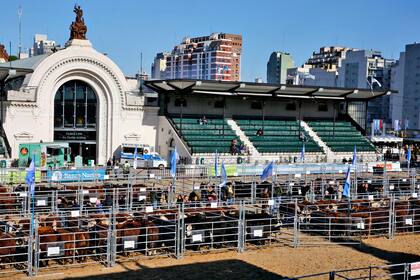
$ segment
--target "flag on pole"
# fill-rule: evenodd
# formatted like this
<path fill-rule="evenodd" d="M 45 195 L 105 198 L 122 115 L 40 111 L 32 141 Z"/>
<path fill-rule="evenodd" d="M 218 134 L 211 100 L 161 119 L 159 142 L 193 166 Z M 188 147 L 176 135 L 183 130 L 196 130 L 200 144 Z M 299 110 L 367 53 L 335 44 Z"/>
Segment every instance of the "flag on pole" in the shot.
<path fill-rule="evenodd" d="M 170 174 L 174 179 L 176 176 L 177 161 L 178 155 L 177 150 L 176 148 L 172 151 L 171 158 L 171 165 Z"/>
<path fill-rule="evenodd" d="M 349 197 L 350 195 L 350 183 L 351 185 L 350 176 L 350 171 L 351 167 L 349 164 L 347 172 L 344 186 L 343 191 L 343 196 Z"/>
<path fill-rule="evenodd" d="M 137 143 L 135 146 L 134 155 L 133 168 L 136 169 L 137 169 L 137 156 L 138 158 L 137 152 L 138 154 L 137 149 Z"/>
<path fill-rule="evenodd" d="M 352 165 L 355 165 L 357 162 L 357 155 L 356 144 L 354 147 L 353 159 L 352 160 Z"/>
<path fill-rule="evenodd" d="M 226 185 L 227 181 L 227 173 L 225 167 L 224 162 L 222 162 L 221 167 L 221 175 L 222 181 L 220 185 L 218 186 L 221 187 L 222 187 Z"/>
<path fill-rule="evenodd" d="M 261 180 L 263 181 L 267 180 L 268 177 L 273 175 L 273 160 L 271 163 L 264 168 L 263 172 L 260 177 Z"/>
<path fill-rule="evenodd" d="M 218 175 L 218 153 L 216 149 L 214 163 L 215 177 L 219 176 Z"/>
<path fill-rule="evenodd" d="M 305 144 L 302 145 L 301 156 L 301 162 L 303 163 L 305 159 Z"/>
<path fill-rule="evenodd" d="M 33 156 L 32 160 L 29 167 L 26 171 L 26 174 L 25 181 L 29 188 L 31 194 L 33 195 L 35 190 L 35 156 Z"/>
<path fill-rule="evenodd" d="M 407 160 L 408 168 L 410 168 L 411 156 L 411 147 L 408 147 L 407 156 Z"/>

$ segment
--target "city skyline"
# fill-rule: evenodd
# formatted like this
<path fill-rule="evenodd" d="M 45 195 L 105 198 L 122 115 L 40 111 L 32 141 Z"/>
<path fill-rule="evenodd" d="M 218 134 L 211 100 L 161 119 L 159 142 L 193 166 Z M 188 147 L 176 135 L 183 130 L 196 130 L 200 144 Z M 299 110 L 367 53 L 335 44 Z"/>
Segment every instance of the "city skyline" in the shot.
<path fill-rule="evenodd" d="M 201 36 L 215 32 L 221 32 L 239 34 L 243 35 L 243 48 L 241 70 L 241 80 L 252 81 L 257 77 L 266 78 L 266 64 L 270 54 L 278 50 L 288 52 L 293 56 L 297 67 L 305 62 L 313 52 L 324 46 L 336 45 L 354 48 L 380 50 L 385 57 L 397 59 L 406 44 L 415 42 L 420 36 L 420 31 L 410 28 L 420 23 L 414 12 L 420 7 L 420 3 L 406 2 L 402 5 L 389 1 L 374 1 L 368 4 L 361 1 L 354 1 L 351 8 L 331 1 L 323 1 L 321 5 L 307 1 L 296 3 L 289 3 L 277 1 L 264 1 L 257 6 L 253 2 L 247 1 L 215 2 L 216 6 L 223 5 L 216 16 L 203 10 L 206 6 L 199 3 L 179 4 L 183 11 L 177 15 L 170 1 L 162 1 L 157 4 L 152 3 L 142 4 L 135 1 L 125 1 L 124 5 L 115 6 L 113 3 L 83 0 L 77 3 L 83 7 L 85 20 L 88 27 L 87 37 L 98 50 L 107 54 L 120 65 L 126 75 L 132 76 L 140 70 L 140 52 L 143 52 L 143 68 L 150 74 L 150 67 L 157 52 L 169 51 L 185 37 Z M 23 8 L 22 27 L 22 45 L 24 49 L 31 47 L 35 33 L 47 34 L 49 38 L 62 45 L 68 40 L 69 33 L 68 28 L 73 16 L 71 12 L 74 3 L 66 2 L 44 1 L 43 7 L 31 1 L 14 1 L 6 7 L 0 20 L 0 24 L 6 28 L 0 34 L 0 43 L 5 44 L 9 53 L 9 41 L 12 41 L 12 54 L 16 54 L 18 47 L 18 8 L 20 4 Z"/>

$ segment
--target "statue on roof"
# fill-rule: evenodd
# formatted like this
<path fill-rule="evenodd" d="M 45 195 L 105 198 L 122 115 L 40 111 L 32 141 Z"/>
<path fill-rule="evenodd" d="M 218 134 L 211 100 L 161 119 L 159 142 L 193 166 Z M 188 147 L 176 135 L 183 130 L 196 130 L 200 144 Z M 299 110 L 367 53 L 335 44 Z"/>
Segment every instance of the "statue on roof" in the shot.
<path fill-rule="evenodd" d="M 3 62 L 7 62 L 9 59 L 9 55 L 7 53 L 6 49 L 4 45 L 0 44 L 0 63 Z"/>
<path fill-rule="evenodd" d="M 73 10 L 76 15 L 75 21 L 71 23 L 70 30 L 70 40 L 75 39 L 77 39 L 86 40 L 86 36 L 87 28 L 84 22 L 83 13 L 83 11 L 80 6 L 76 5 L 75 5 Z"/>

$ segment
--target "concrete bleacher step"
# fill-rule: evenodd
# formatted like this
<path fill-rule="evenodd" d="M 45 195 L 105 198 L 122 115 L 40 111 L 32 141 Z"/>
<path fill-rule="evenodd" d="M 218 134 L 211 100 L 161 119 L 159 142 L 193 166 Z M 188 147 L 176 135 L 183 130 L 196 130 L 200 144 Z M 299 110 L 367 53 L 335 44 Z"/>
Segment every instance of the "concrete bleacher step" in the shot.
<path fill-rule="evenodd" d="M 321 139 L 316 133 L 306 122 L 302 120 L 300 123 L 301 126 L 309 135 L 323 150 L 327 157 L 327 161 L 330 162 L 332 162 L 336 157 L 333 151 L 327 146 L 325 142 L 321 140 Z"/>
<path fill-rule="evenodd" d="M 253 144 L 234 120 L 230 118 L 226 118 L 227 123 L 236 134 L 239 137 L 240 141 L 244 143 L 249 149 L 251 155 L 254 156 L 260 156 L 260 154 Z"/>

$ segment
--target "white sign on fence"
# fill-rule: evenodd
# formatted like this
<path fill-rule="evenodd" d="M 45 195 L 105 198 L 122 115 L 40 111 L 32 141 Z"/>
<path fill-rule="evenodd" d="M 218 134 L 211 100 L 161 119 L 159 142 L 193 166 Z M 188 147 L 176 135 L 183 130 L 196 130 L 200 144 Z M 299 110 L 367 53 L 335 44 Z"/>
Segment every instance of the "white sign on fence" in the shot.
<path fill-rule="evenodd" d="M 418 194 L 416 193 L 412 193 L 412 197 L 415 198 L 419 197 L 418 196 Z"/>
<path fill-rule="evenodd" d="M 193 234 L 192 237 L 192 242 L 202 242 L 202 234 Z"/>
<path fill-rule="evenodd" d="M 140 188 L 140 192 L 146 192 L 146 188 Z"/>
<path fill-rule="evenodd" d="M 405 220 L 405 224 L 408 225 L 413 225 L 413 221 L 412 218 L 406 218 Z"/>
<path fill-rule="evenodd" d="M 402 182 L 406 182 L 408 180 L 406 179 L 402 179 Z"/>
<path fill-rule="evenodd" d="M 124 249 L 134 249 L 135 247 L 135 241 L 133 240 L 125 240 L 124 243 Z"/>
<path fill-rule="evenodd" d="M 289 186 L 294 186 L 294 183 L 289 183 Z"/>
<path fill-rule="evenodd" d="M 372 183 L 372 180 L 367 180 L 367 183 L 370 184 Z"/>
<path fill-rule="evenodd" d="M 46 206 L 46 200 L 37 200 L 36 205 L 37 206 Z"/>
<path fill-rule="evenodd" d="M 255 229 L 253 232 L 253 236 L 256 237 L 263 237 L 263 230 L 261 229 Z"/>
<path fill-rule="evenodd" d="M 146 206 L 145 211 L 147 213 L 152 213 L 153 211 L 153 206 Z"/>
<path fill-rule="evenodd" d="M 410 264 L 410 272 L 411 276 L 415 276 L 420 275 L 420 262 L 415 262 Z"/>
<path fill-rule="evenodd" d="M 274 201 L 275 200 L 272 199 L 268 200 L 268 204 L 269 206 L 273 206 L 274 205 Z"/>
<path fill-rule="evenodd" d="M 293 176 L 296 178 L 301 178 L 301 174 L 299 173 L 298 173 Z"/>
<path fill-rule="evenodd" d="M 330 186 L 331 185 L 335 184 L 335 181 L 329 181 Z"/>
<path fill-rule="evenodd" d="M 71 217 L 79 217 L 80 215 L 80 214 L 79 210 L 74 210 L 69 213 L 71 213 Z"/>
<path fill-rule="evenodd" d="M 200 186 L 198 185 L 196 185 L 192 188 L 195 190 L 200 190 Z"/>
<path fill-rule="evenodd" d="M 82 193 L 85 194 L 89 194 L 89 190 L 83 190 Z"/>
<path fill-rule="evenodd" d="M 394 190 L 395 186 L 394 188 L 394 185 L 391 184 L 389 187 L 390 190 Z"/>
<path fill-rule="evenodd" d="M 90 197 L 89 199 L 90 203 L 96 203 L 97 199 L 97 197 Z"/>
<path fill-rule="evenodd" d="M 149 178 L 155 178 L 155 174 L 151 173 L 150 175 L 149 173 Z"/>
<path fill-rule="evenodd" d="M 216 202 L 211 202 L 210 206 L 212 207 L 210 208 L 217 208 L 218 207 L 218 203 Z"/>
<path fill-rule="evenodd" d="M 368 200 L 374 200 L 374 195 L 368 195 Z"/>
<path fill-rule="evenodd" d="M 21 197 L 27 197 L 27 192 L 20 192 L 19 195 Z"/>
<path fill-rule="evenodd" d="M 357 229 L 365 229 L 365 225 L 364 222 L 361 222 L 357 223 Z"/>
<path fill-rule="evenodd" d="M 60 255 L 60 247 L 48 247 L 47 250 L 47 256 L 53 256 Z"/>
<path fill-rule="evenodd" d="M 139 201 L 141 201 L 146 200 L 146 196 L 142 195 L 139 195 L 138 200 Z"/>

